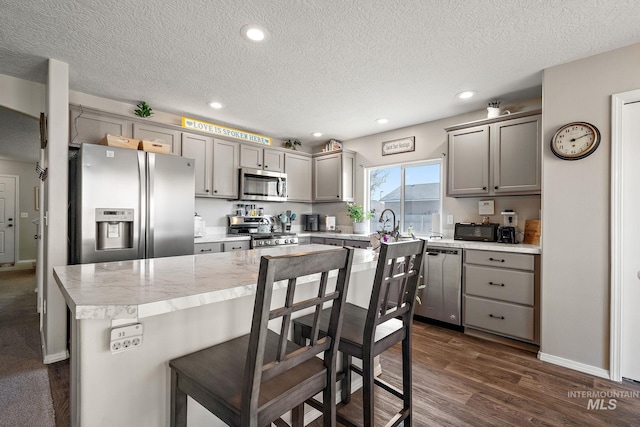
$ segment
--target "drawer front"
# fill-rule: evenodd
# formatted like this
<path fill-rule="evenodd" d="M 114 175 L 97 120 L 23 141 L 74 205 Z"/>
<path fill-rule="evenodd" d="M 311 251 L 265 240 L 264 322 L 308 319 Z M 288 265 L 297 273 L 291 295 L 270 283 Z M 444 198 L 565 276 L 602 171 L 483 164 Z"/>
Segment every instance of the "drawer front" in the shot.
<path fill-rule="evenodd" d="M 250 249 L 250 241 L 233 241 L 231 242 L 223 242 L 223 248 L 224 252 L 237 251 L 242 250 L 246 250 Z"/>
<path fill-rule="evenodd" d="M 325 238 L 319 237 L 311 237 L 311 239 L 310 239 L 312 244 L 325 244 Z"/>
<path fill-rule="evenodd" d="M 215 242 L 211 243 L 198 243 L 194 244 L 194 254 L 209 253 L 215 253 L 223 251 L 222 242 Z"/>
<path fill-rule="evenodd" d="M 344 240 L 344 246 L 347 246 L 357 248 L 365 249 L 370 246 L 370 242 L 369 241 L 359 240 Z"/>
<path fill-rule="evenodd" d="M 340 239 L 330 238 L 325 238 L 325 240 L 324 244 L 328 245 L 339 246 L 343 246 L 344 244 L 344 240 Z"/>
<path fill-rule="evenodd" d="M 509 268 L 533 271 L 534 269 L 534 255 L 503 252 L 478 250 L 465 250 L 465 263 L 485 265 L 494 267 Z"/>
<path fill-rule="evenodd" d="M 468 296 L 464 296 L 465 303 L 464 320 L 465 326 L 472 326 L 502 334 L 530 341 L 534 341 L 534 308 L 521 306 L 513 304 L 489 300 Z"/>
<path fill-rule="evenodd" d="M 470 265 L 465 265 L 464 269 L 465 273 L 465 293 L 490 298 L 527 305 L 534 305 L 534 273 L 524 271 L 504 269 L 500 269 Z"/>

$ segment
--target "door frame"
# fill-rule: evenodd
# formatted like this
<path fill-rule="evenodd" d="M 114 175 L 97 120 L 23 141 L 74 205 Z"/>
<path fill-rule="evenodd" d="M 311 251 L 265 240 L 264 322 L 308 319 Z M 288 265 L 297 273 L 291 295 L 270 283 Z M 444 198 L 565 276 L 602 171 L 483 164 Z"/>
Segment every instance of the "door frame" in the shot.
<path fill-rule="evenodd" d="M 19 212 L 20 210 L 19 202 L 20 198 L 19 195 L 20 191 L 19 178 L 21 178 L 17 175 L 5 174 L 0 174 L 0 177 L 6 177 L 15 178 L 14 201 L 14 215 L 15 219 L 14 244 L 14 267 L 18 264 L 19 258 L 19 250 L 20 228 L 19 226 L 20 222 Z"/>
<path fill-rule="evenodd" d="M 640 101 L 640 89 L 612 94 L 611 105 L 612 109 L 611 124 L 611 205 L 610 214 L 611 218 L 610 235 L 611 240 L 610 247 L 611 280 L 610 301 L 610 365 L 609 369 L 610 379 L 618 382 L 622 381 L 621 366 L 622 357 L 621 350 L 622 319 L 622 237 L 622 209 L 623 203 L 622 180 L 622 110 L 625 103 Z"/>

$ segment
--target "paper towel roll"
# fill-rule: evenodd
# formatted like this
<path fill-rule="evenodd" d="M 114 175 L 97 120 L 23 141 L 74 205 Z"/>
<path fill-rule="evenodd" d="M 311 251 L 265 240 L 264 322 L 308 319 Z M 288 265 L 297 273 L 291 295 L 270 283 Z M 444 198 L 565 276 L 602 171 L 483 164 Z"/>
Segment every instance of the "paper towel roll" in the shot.
<path fill-rule="evenodd" d="M 439 213 L 436 213 L 432 214 L 432 230 L 431 230 L 433 234 L 437 233 L 441 233 L 441 228 L 440 215 Z"/>

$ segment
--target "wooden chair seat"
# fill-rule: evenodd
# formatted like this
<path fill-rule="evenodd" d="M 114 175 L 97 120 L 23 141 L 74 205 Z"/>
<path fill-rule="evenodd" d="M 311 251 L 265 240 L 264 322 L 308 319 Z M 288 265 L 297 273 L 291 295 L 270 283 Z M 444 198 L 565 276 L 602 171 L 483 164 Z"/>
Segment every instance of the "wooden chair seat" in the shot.
<path fill-rule="evenodd" d="M 303 403 L 320 392 L 323 397 L 322 409 L 325 427 L 336 427 L 336 361 L 345 300 L 353 257 L 353 248 L 337 248 L 326 250 L 278 256 L 263 256 L 261 260 L 250 334 L 191 353 L 170 361 L 171 375 L 171 426 L 187 426 L 187 395 L 191 397 L 229 426 L 262 427 L 275 423 L 279 426 L 286 425 L 281 416 L 291 410 L 293 426 L 301 427 L 304 416 Z M 297 344 L 288 339 L 293 315 L 298 311 L 312 309 L 316 319 L 309 332 L 309 343 Z M 297 278 L 319 274 L 316 296 L 306 299 L 296 298 Z M 287 281 L 283 300 L 273 298 L 274 283 Z M 320 314 L 329 305 L 330 311 L 323 335 L 319 333 Z M 337 270 L 334 290 L 328 285 L 329 274 Z M 307 282 L 302 286 L 313 286 Z"/>
<path fill-rule="evenodd" d="M 249 335 L 246 335 L 171 361 L 171 367 L 178 372 L 178 387 L 211 412 L 218 411 L 216 404 L 221 403 L 226 414 L 225 418 L 232 421 L 227 423 L 231 425 L 240 425 L 242 394 L 249 341 Z M 275 408 L 285 406 L 290 409 L 310 398 L 326 386 L 326 370 L 321 359 L 313 358 L 288 371 L 260 384 L 258 408 L 268 404 Z M 268 330 L 264 363 L 275 362 L 279 336 Z M 276 412 L 261 411 L 258 420 L 258 425 L 264 425 L 283 414 Z M 289 340 L 287 351 L 292 351 L 300 347 Z M 313 390 L 305 394 L 304 390 Z"/>
<path fill-rule="evenodd" d="M 362 351 L 364 347 L 364 331 L 368 309 L 350 303 L 346 303 L 344 309 L 344 314 L 339 347 L 339 351 L 347 353 L 362 360 Z M 378 354 L 393 346 L 404 338 L 404 331 L 401 319 L 392 318 L 377 327 L 375 331 L 375 347 L 373 351 Z M 294 320 L 294 333 L 296 338 L 296 342 L 301 342 L 298 337 L 308 338 L 310 336 L 313 319 L 313 315 L 305 315 Z M 326 331 L 330 314 L 330 310 L 326 309 L 321 313 L 320 332 Z"/>

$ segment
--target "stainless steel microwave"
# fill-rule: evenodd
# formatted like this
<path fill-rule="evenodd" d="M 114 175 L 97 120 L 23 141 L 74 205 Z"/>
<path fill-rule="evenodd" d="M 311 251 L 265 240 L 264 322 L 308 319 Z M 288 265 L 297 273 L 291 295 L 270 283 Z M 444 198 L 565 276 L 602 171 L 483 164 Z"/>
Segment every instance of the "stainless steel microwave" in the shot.
<path fill-rule="evenodd" d="M 287 176 L 285 173 L 246 168 L 241 168 L 239 182 L 239 200 L 257 200 L 266 201 L 283 202 L 287 200 Z"/>

